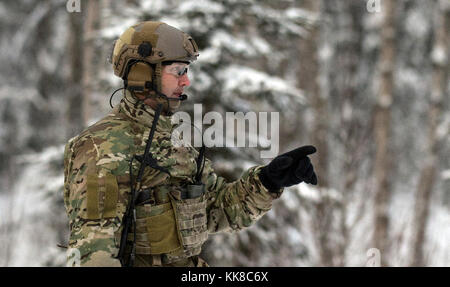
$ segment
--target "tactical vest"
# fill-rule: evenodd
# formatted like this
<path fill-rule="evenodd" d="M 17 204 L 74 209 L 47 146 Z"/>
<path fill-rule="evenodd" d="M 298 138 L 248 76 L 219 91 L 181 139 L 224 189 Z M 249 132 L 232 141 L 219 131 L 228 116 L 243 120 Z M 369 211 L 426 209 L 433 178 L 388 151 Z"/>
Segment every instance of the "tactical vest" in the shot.
<path fill-rule="evenodd" d="M 139 193 L 136 203 L 136 224 L 132 227 L 132 231 L 128 235 L 128 241 L 133 241 L 134 237 L 134 229 L 136 229 L 136 255 L 145 255 L 160 256 L 161 260 L 163 264 L 168 264 L 200 254 L 202 245 L 208 239 L 206 205 L 206 195 L 204 191 L 204 185 L 188 185 L 187 187 L 165 186 L 144 190 Z"/>
<path fill-rule="evenodd" d="M 141 189 L 140 185 L 145 167 L 149 167 L 171 175 L 167 169 L 159 165 L 150 151 L 150 147 L 162 107 L 160 103 L 156 110 L 152 125 L 143 155 L 134 155 L 130 163 L 130 176 L 131 198 L 122 222 L 123 226 L 118 257 L 124 266 L 134 266 L 136 255 L 157 257 L 156 264 L 168 264 L 198 255 L 201 251 L 202 244 L 206 241 L 208 236 L 205 185 L 200 181 L 204 165 L 204 145 L 200 151 L 197 160 L 197 172 L 194 178 L 194 184 L 177 185 L 177 184 L 157 186 L 150 189 Z M 132 172 L 133 159 L 139 160 L 140 164 L 135 187 Z M 129 256 L 123 256 L 127 248 Z"/>

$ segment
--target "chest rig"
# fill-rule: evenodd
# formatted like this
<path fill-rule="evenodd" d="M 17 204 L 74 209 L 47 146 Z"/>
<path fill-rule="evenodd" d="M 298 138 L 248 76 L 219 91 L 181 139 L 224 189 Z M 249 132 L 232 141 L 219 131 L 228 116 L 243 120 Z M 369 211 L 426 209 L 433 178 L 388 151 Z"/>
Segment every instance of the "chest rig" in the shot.
<path fill-rule="evenodd" d="M 149 167 L 171 175 L 167 169 L 159 165 L 150 152 L 150 147 L 162 108 L 162 104 L 158 104 L 143 155 L 134 155 L 129 165 L 131 196 L 122 222 L 123 226 L 121 235 L 119 251 L 117 257 L 123 266 L 133 266 L 136 255 L 157 257 L 161 259 L 162 263 L 167 264 L 201 254 L 201 247 L 208 237 L 207 226 L 206 201 L 206 194 L 205 185 L 201 182 L 201 178 L 205 162 L 204 155 L 205 148 L 203 144 L 196 161 L 197 167 L 197 172 L 194 179 L 194 184 L 182 185 L 164 185 L 149 189 L 142 189 L 141 185 L 144 169 Z M 133 160 L 137 160 L 141 164 L 135 182 L 133 182 L 132 166 Z"/>

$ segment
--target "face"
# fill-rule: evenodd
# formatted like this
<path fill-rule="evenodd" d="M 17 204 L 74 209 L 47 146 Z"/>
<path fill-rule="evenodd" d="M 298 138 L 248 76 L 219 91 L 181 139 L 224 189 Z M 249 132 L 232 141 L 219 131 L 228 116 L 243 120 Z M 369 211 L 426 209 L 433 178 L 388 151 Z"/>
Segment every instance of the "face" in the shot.
<path fill-rule="evenodd" d="M 175 63 L 163 66 L 161 78 L 161 92 L 169 98 L 178 98 L 184 91 L 184 87 L 189 87 L 190 83 L 187 73 L 188 69 L 188 65 L 184 63 Z M 150 106 L 154 109 L 156 109 L 157 104 L 156 100 L 152 98 L 144 99 L 144 103 Z"/>
<path fill-rule="evenodd" d="M 162 86 L 161 88 L 161 92 L 170 98 L 177 98 L 183 93 L 184 87 L 189 87 L 190 83 L 187 73 L 188 71 L 188 65 L 184 63 L 174 63 L 170 65 L 163 66 L 161 81 Z"/>

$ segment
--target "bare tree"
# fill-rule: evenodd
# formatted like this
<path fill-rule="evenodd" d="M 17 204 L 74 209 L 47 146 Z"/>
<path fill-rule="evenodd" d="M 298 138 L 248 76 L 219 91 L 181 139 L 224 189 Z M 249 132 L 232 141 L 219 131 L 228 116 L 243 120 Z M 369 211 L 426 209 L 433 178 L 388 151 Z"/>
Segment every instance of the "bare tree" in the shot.
<path fill-rule="evenodd" d="M 393 99 L 393 75 L 395 55 L 395 27 L 394 25 L 396 0 L 385 0 L 382 8 L 384 16 L 381 34 L 381 53 L 379 63 L 379 67 L 381 74 L 380 85 L 381 85 L 374 112 L 374 134 L 376 147 L 376 151 L 374 167 L 375 179 L 375 195 L 374 210 L 375 214 L 374 223 L 375 228 L 373 238 L 374 246 L 379 249 L 382 255 L 382 265 L 387 265 L 386 259 L 389 253 L 389 243 L 388 236 L 389 224 L 388 207 L 391 195 L 389 177 L 391 166 L 392 153 L 389 147 L 389 141 L 391 134 L 391 110 Z"/>
<path fill-rule="evenodd" d="M 100 1 L 84 1 L 82 6 L 83 8 L 81 13 L 70 13 L 69 20 L 69 28 L 70 34 L 68 48 L 70 61 L 69 68 L 70 72 L 68 90 L 68 128 L 67 137 L 75 136 L 83 127 L 86 127 L 91 116 L 91 97 L 93 90 L 93 85 L 97 77 L 96 72 L 98 68 L 97 61 L 95 57 L 95 33 L 98 29 L 100 25 Z"/>
<path fill-rule="evenodd" d="M 96 36 L 95 33 L 98 29 L 100 24 L 100 19 L 99 15 L 100 11 L 100 1 L 87 1 L 87 11 L 86 20 L 83 27 L 84 31 L 83 45 L 84 49 L 83 54 L 83 62 L 82 87 L 83 91 L 82 100 L 82 113 L 83 125 L 86 127 L 91 116 L 91 95 L 93 91 L 93 84 L 95 83 L 94 79 L 96 79 L 96 73 L 98 66 L 95 60 L 95 41 Z"/>
<path fill-rule="evenodd" d="M 325 191 L 329 188 L 328 159 L 328 105 L 327 100 L 321 92 L 319 82 L 319 58 L 318 54 L 320 37 L 320 23 L 316 22 L 314 26 L 310 29 L 308 36 L 300 41 L 299 49 L 300 61 L 299 83 L 302 90 L 304 90 L 312 105 L 314 112 L 314 118 L 311 133 L 312 142 L 319 152 L 313 159 L 316 172 L 319 176 L 319 188 Z M 324 266 L 333 266 L 333 252 L 330 246 L 330 241 L 329 236 L 332 223 L 331 212 L 329 205 L 328 198 L 325 194 L 314 206 L 314 212 L 316 216 L 313 217 L 315 227 L 316 243 L 319 251 L 320 259 L 320 264 Z M 314 14 L 318 19 L 323 1 L 309 0 L 303 2 L 303 8 Z"/>
<path fill-rule="evenodd" d="M 350 234 L 352 226 L 348 221 L 348 210 L 352 203 L 354 189 L 360 174 L 359 170 L 363 162 L 363 158 L 367 156 L 368 148 L 368 129 L 363 128 L 364 124 L 367 120 L 359 118 L 357 110 L 363 108 L 360 89 L 361 87 L 358 78 L 360 71 L 359 66 L 360 60 L 363 56 L 362 46 L 364 30 L 363 23 L 364 13 L 362 13 L 364 4 L 359 1 L 346 1 L 345 4 L 341 3 L 343 11 L 338 18 L 342 30 L 347 31 L 347 37 L 343 37 L 338 42 L 336 49 L 338 56 L 336 62 L 339 71 L 344 71 L 336 77 L 337 81 L 336 94 L 339 100 L 339 128 L 335 133 L 343 150 L 343 154 L 339 157 L 341 161 L 339 174 L 342 179 L 340 183 L 341 197 L 336 206 L 337 212 L 336 221 L 337 227 L 336 231 L 339 235 L 336 251 L 336 259 L 339 266 L 346 266 L 346 254 L 350 241 Z M 355 216 L 353 225 L 360 220 L 362 216 Z M 364 205 L 360 205 L 357 213 L 362 214 Z"/>
<path fill-rule="evenodd" d="M 314 159 L 316 161 L 314 167 L 321 176 L 320 185 L 324 187 L 328 187 L 328 156 L 327 137 L 328 129 L 327 125 L 328 121 L 327 100 L 320 91 L 319 80 L 319 61 L 318 57 L 319 43 L 320 26 L 317 21 L 316 24 L 311 28 L 308 36 L 300 41 L 299 49 L 301 65 L 301 70 L 299 74 L 299 82 L 301 89 L 305 91 L 313 106 L 315 116 L 312 131 L 312 139 L 313 143 L 320 151 Z M 320 13 L 321 1 L 308 0 L 304 2 L 304 8 L 311 12 L 318 17 Z"/>
<path fill-rule="evenodd" d="M 83 116 L 82 105 L 83 91 L 82 87 L 83 69 L 83 13 L 70 13 L 69 20 L 69 33 L 70 33 L 68 45 L 68 53 L 70 74 L 67 88 L 68 92 L 67 119 L 67 132 L 66 137 L 69 138 L 77 134 L 83 126 Z"/>
<path fill-rule="evenodd" d="M 411 266 L 425 266 L 427 262 L 424 253 L 424 246 L 426 241 L 425 234 L 430 211 L 430 202 L 438 166 L 438 147 L 439 137 L 437 130 L 441 117 L 443 100 L 448 82 L 449 35 L 446 28 L 450 19 L 450 5 L 438 0 L 435 0 L 435 9 L 434 13 L 435 17 L 433 50 L 431 55 L 433 64 L 432 83 L 430 98 L 430 102 L 428 114 L 429 126 L 427 154 L 421 171 L 420 178 L 416 195 L 414 213 L 414 224 L 412 249 L 413 255 Z"/>

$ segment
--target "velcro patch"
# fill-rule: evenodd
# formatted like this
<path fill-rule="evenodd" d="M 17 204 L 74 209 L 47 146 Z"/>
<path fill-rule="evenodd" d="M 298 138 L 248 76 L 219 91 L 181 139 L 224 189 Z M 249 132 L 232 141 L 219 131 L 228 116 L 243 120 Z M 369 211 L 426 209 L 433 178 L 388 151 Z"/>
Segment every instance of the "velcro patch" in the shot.
<path fill-rule="evenodd" d="M 86 218 L 92 220 L 104 218 L 112 218 L 116 216 L 118 197 L 119 190 L 116 178 L 113 174 L 106 174 L 105 177 L 99 178 L 97 174 L 87 174 L 87 211 Z"/>

